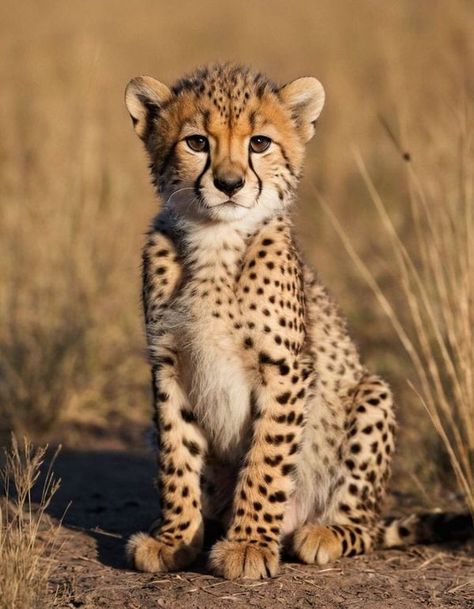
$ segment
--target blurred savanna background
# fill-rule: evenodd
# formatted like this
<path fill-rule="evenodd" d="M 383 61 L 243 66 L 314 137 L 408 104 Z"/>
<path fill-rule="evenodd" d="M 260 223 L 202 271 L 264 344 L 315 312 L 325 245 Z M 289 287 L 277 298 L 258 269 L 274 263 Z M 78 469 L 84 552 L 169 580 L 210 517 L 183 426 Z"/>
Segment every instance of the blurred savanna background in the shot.
<path fill-rule="evenodd" d="M 315 75 L 325 84 L 327 103 L 310 144 L 295 219 L 305 252 L 344 309 L 368 365 L 386 376 L 396 391 L 400 426 L 393 487 L 399 492 L 413 494 L 419 504 L 441 507 L 454 501 L 473 503 L 474 418 L 473 343 L 474 255 L 473 194 L 474 4 L 469 0 L 256 1 L 243 2 L 135 0 L 5 2 L 0 5 L 0 421 L 3 442 L 12 430 L 38 441 L 59 441 L 71 447 L 134 445 L 141 443 L 150 418 L 149 371 L 145 360 L 140 298 L 140 250 L 148 223 L 158 207 L 147 173 L 145 156 L 123 104 L 123 89 L 131 77 L 148 73 L 169 84 L 201 63 L 232 60 L 256 66 L 282 84 L 298 76 Z"/>
<path fill-rule="evenodd" d="M 131 430 L 148 425 L 150 402 L 140 303 L 140 249 L 147 226 L 158 205 L 148 178 L 144 152 L 134 134 L 123 101 L 124 86 L 134 75 L 149 74 L 170 83 L 196 66 L 215 61 L 233 60 L 254 65 L 282 83 L 302 75 L 317 75 L 327 90 L 327 104 L 307 153 L 306 170 L 295 215 L 305 252 L 343 307 L 368 364 L 387 376 L 397 392 L 400 423 L 398 466 L 415 490 L 430 494 L 442 483 L 443 494 L 455 484 L 446 454 L 423 404 L 406 382 L 419 382 L 412 362 L 363 275 L 343 246 L 325 206 L 337 216 L 350 242 L 393 306 L 412 341 L 417 341 L 400 267 L 389 233 L 373 203 L 369 180 L 377 191 L 424 284 L 458 375 L 466 374 L 463 398 L 473 414 L 472 357 L 473 242 L 472 235 L 474 48 L 474 5 L 468 0 L 321 2 L 229 2 L 93 1 L 3 2 L 0 9 L 0 279 L 0 422 L 3 433 L 13 430 L 81 445 L 90 434 L 130 436 Z M 446 270 L 445 297 L 437 291 L 424 246 L 434 247 L 435 270 Z M 449 375 L 435 347 L 434 356 L 455 414 Z M 451 307 L 451 326 L 465 318 L 463 328 L 446 327 L 442 308 Z M 465 340 L 464 362 L 457 362 L 454 341 Z M 433 329 L 427 325 L 427 340 L 433 339 Z"/>

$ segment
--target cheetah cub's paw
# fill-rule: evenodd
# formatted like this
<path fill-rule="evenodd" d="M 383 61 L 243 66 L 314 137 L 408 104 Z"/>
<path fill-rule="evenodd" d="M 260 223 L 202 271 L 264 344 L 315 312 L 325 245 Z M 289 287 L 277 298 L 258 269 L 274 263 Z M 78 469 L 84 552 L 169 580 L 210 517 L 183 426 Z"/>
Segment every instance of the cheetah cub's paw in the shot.
<path fill-rule="evenodd" d="M 138 533 L 131 536 L 127 544 L 126 551 L 129 562 L 139 571 L 148 572 L 152 573 L 173 571 L 182 569 L 190 565 L 195 559 L 200 549 L 196 546 L 186 544 L 182 542 L 171 542 L 168 540 L 161 540 L 144 533 Z"/>
<path fill-rule="evenodd" d="M 210 564 L 215 573 L 227 579 L 232 580 L 240 578 L 257 579 L 262 579 L 275 576 L 277 574 L 279 566 L 279 551 L 277 546 L 271 547 L 260 546 L 258 542 L 222 540 L 216 543 L 211 550 L 210 559 Z"/>
<path fill-rule="evenodd" d="M 341 543 L 333 532 L 328 528 L 318 524 L 311 523 L 305 525 L 297 530 L 294 535 L 293 542 L 293 551 L 298 558 L 304 563 L 311 564 L 325 565 L 341 557 L 342 553 Z"/>

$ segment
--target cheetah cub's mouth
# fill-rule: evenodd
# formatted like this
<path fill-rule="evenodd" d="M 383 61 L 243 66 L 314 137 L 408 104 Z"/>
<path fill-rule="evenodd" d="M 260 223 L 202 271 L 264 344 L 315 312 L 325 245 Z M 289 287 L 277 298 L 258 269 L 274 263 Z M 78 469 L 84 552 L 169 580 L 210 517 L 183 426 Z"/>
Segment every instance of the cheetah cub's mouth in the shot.
<path fill-rule="evenodd" d="M 247 209 L 247 207 L 237 202 L 230 199 L 228 200 L 218 204 L 214 205 L 214 207 L 225 206 L 238 206 L 243 207 Z"/>
<path fill-rule="evenodd" d="M 137 77 L 130 81 L 126 91 L 126 103 L 138 135 L 144 141 L 149 157 L 153 181 L 165 205 L 177 214 L 199 220 L 234 221 L 249 217 L 260 220 L 277 212 L 291 202 L 301 171 L 305 143 L 313 136 L 315 123 L 324 104 L 324 89 L 316 78 L 302 78 L 280 87 L 262 75 L 253 73 L 240 66 L 226 65 L 202 69 L 181 80 L 171 88 L 148 76 Z"/>

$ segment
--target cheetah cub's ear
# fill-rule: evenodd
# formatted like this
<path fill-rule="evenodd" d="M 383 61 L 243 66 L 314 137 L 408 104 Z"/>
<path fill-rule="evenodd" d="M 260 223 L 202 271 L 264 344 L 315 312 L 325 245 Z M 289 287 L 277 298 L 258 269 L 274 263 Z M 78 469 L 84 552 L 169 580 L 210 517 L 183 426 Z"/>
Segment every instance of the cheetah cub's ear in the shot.
<path fill-rule="evenodd" d="M 166 85 L 149 76 L 141 76 L 132 79 L 128 84 L 125 91 L 125 104 L 131 116 L 134 127 L 137 134 L 142 140 L 146 139 L 148 128 L 151 122 L 158 114 L 162 106 L 171 96 L 171 91 Z"/>
<path fill-rule="evenodd" d="M 310 140 L 314 134 L 314 127 L 324 105 L 325 97 L 325 92 L 323 86 L 316 78 L 310 77 L 304 77 L 293 81 L 284 86 L 280 90 L 280 94 L 283 101 L 290 109 L 293 118 L 297 123 L 302 139 L 306 142 Z"/>

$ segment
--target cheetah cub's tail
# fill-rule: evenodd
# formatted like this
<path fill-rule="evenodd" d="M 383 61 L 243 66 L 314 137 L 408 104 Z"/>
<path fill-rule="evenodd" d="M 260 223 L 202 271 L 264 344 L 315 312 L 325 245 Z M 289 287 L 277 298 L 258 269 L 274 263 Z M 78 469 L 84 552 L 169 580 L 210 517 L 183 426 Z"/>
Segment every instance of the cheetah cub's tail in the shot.
<path fill-rule="evenodd" d="M 398 518 L 393 517 L 385 518 L 381 521 L 376 545 L 380 548 L 391 548 L 416 544 L 426 544 L 474 538 L 474 525 L 472 516 L 468 513 L 438 512 L 426 512 Z"/>

